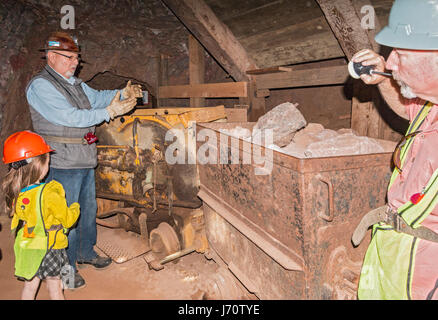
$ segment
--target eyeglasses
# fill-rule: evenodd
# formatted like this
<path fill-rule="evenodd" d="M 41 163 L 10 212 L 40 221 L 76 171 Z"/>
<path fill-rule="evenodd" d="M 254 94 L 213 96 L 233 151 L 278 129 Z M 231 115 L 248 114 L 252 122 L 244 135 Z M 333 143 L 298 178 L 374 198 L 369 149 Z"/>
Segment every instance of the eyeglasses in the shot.
<path fill-rule="evenodd" d="M 78 63 L 82 61 L 80 57 L 79 56 L 75 57 L 74 56 L 70 56 L 60 53 L 53 51 L 52 52 L 54 53 L 62 56 L 67 58 L 71 61 L 76 60 L 78 61 Z"/>
<path fill-rule="evenodd" d="M 394 151 L 392 159 L 394 166 L 400 173 L 402 172 L 401 165 L 401 149 L 409 140 L 411 138 L 422 132 L 423 131 L 419 130 L 405 135 L 397 145 Z"/>

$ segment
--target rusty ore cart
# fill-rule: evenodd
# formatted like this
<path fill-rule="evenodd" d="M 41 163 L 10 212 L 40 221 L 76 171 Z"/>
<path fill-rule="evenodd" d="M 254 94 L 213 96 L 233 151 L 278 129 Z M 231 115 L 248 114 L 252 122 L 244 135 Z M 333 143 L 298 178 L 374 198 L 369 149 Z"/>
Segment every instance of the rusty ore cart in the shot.
<path fill-rule="evenodd" d="M 244 163 L 242 159 L 254 150 L 254 144 L 226 135 L 229 140 L 228 147 L 222 150 L 230 156 L 237 151 L 239 155 L 239 164 L 198 164 L 200 187 L 198 195 L 203 201 L 205 225 L 209 248 L 205 254 L 229 269 L 249 291 L 261 299 L 355 299 L 359 274 L 366 249 L 370 239 L 369 233 L 360 246 L 355 248 L 351 242 L 351 235 L 363 215 L 370 210 L 384 204 L 387 186 L 390 176 L 390 153 L 299 159 L 273 150 L 272 174 L 256 175 L 254 169 L 261 165 Z M 198 123 L 197 130 L 213 129 L 217 137 L 209 146 L 214 153 L 220 149 L 220 129 L 229 129 L 239 126 L 251 128 L 254 123 Z M 207 142 L 197 142 L 198 148 Z M 238 148 L 232 145 L 237 141 Z M 262 155 L 265 149 L 261 147 Z"/>

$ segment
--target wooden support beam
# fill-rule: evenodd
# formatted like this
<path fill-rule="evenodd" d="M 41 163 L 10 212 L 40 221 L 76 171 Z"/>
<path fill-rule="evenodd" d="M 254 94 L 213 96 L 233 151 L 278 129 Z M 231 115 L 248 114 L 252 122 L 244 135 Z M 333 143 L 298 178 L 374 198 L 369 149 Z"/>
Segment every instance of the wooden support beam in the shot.
<path fill-rule="evenodd" d="M 368 136 L 369 132 L 368 131 L 370 127 L 370 116 L 372 112 L 373 108 L 372 95 L 371 91 L 367 88 L 365 84 L 359 82 L 353 84 L 352 110 L 351 127 L 353 129 L 361 136 Z"/>
<path fill-rule="evenodd" d="M 252 76 L 246 74 L 247 70 L 259 69 L 256 64 L 230 30 L 214 13 L 204 0 L 161 0 L 175 15 L 204 47 L 208 52 L 234 80 L 240 82 L 244 81 L 248 82 L 249 91 L 247 88 L 245 96 L 240 96 L 239 101 L 243 104 L 247 104 L 249 108 L 249 116 L 250 121 L 256 121 L 260 115 L 265 114 L 265 99 L 256 96 L 255 85 Z"/>
<path fill-rule="evenodd" d="M 227 122 L 246 122 L 248 121 L 247 114 L 247 109 L 245 108 L 225 108 L 225 112 L 227 116 Z"/>
<path fill-rule="evenodd" d="M 265 110 L 266 106 L 265 97 L 258 95 L 262 92 L 268 93 L 265 91 L 257 90 L 256 85 L 256 81 L 254 80 L 248 83 L 248 97 L 243 97 L 239 98 L 239 105 L 244 107 L 248 109 L 248 119 L 251 123 L 257 121 L 259 117 L 265 114 Z"/>
<path fill-rule="evenodd" d="M 204 84 L 188 85 L 166 86 L 159 87 L 158 98 L 191 98 L 195 97 L 208 98 L 220 98 L 227 97 L 229 98 L 248 97 L 247 82 L 226 82 L 224 83 L 212 83 Z"/>
<path fill-rule="evenodd" d="M 204 83 L 205 73 L 205 64 L 204 49 L 194 37 L 190 34 L 188 39 L 189 57 L 189 80 L 191 85 L 196 84 L 200 84 Z M 195 98 L 190 98 L 190 107 L 200 107 L 205 105 L 205 98 L 197 98 L 193 97 Z"/>
<path fill-rule="evenodd" d="M 222 118 L 226 116 L 228 122 L 247 122 L 247 109 L 243 108 L 226 108 L 222 105 L 213 107 L 189 108 L 171 108 L 149 109 L 136 109 L 132 116 L 164 116 L 173 115 L 188 114 L 193 115 L 206 114 L 211 119 L 213 114 L 218 119 Z M 206 121 L 205 117 L 200 120 Z M 210 121 L 217 120 L 215 119 L 209 120 Z M 193 116 L 192 118 L 189 120 L 193 120 Z M 199 120 L 199 117 L 196 119 Z"/>
<path fill-rule="evenodd" d="M 246 74 L 253 75 L 268 74 L 282 72 L 287 72 L 292 71 L 292 68 L 285 67 L 279 66 L 274 66 L 276 67 L 272 67 L 260 69 L 250 70 L 246 71 Z"/>
<path fill-rule="evenodd" d="M 163 54 L 158 55 L 160 56 L 155 57 L 156 64 L 155 68 L 156 68 L 157 75 L 156 77 L 155 92 L 159 93 L 158 92 L 160 86 L 166 86 L 168 83 L 168 56 Z M 157 107 L 159 107 L 167 105 L 167 101 L 163 99 L 162 100 L 158 99 L 158 94 L 156 98 L 157 100 Z"/>
<path fill-rule="evenodd" d="M 136 109 L 134 113 L 131 115 L 136 116 L 156 116 L 173 115 L 177 115 L 188 112 L 193 112 L 193 111 L 209 109 L 220 108 L 224 109 L 224 105 L 218 105 L 220 106 L 208 107 L 197 108 L 177 107 L 166 108 L 152 109 Z"/>
<path fill-rule="evenodd" d="M 270 90 L 268 89 L 259 89 L 261 90 L 256 90 L 256 97 L 260 98 L 264 98 L 270 96 Z"/>
<path fill-rule="evenodd" d="M 299 70 L 272 74 L 260 75 L 256 76 L 256 82 L 257 90 L 270 89 L 287 88 L 311 86 L 316 86 L 338 84 L 344 84 L 348 77 L 348 73 L 347 66 L 343 65 L 344 66 L 336 66 L 303 70 Z"/>
<path fill-rule="evenodd" d="M 370 87 L 363 83 L 359 82 L 355 82 L 353 88 L 353 93 L 351 126 L 359 135 L 372 137 L 373 138 L 399 140 L 400 135 L 390 128 L 382 116 L 379 111 L 382 108 L 388 108 L 388 106 L 380 105 L 383 101 L 380 97 L 380 93 L 376 87 Z"/>
<path fill-rule="evenodd" d="M 367 0 L 359 0 L 354 3 L 350 0 L 317 0 L 329 24 L 348 60 L 357 52 L 362 49 L 371 48 L 377 51 L 379 50 L 379 46 L 374 40 L 374 33 L 362 28 L 360 12 L 361 7 L 366 4 L 371 5 L 371 3 Z M 375 20 L 376 27 L 379 29 L 377 17 Z"/>
<path fill-rule="evenodd" d="M 248 81 L 246 70 L 257 69 L 255 62 L 249 57 L 246 51 L 226 25 L 220 21 L 208 5 L 202 0 L 162 0 L 166 5 L 207 50 L 232 77 L 236 81 Z"/>

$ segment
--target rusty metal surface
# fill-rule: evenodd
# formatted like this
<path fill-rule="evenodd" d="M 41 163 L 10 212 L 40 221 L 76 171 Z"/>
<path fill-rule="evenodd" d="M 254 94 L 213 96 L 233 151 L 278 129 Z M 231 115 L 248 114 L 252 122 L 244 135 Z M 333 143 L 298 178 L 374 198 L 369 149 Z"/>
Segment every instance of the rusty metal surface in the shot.
<path fill-rule="evenodd" d="M 165 126 L 157 116 L 157 122 L 146 120 L 139 121 L 139 117 L 130 116 L 122 123 L 114 122 L 99 127 L 96 132 L 99 137 L 98 151 L 98 166 L 96 170 L 96 191 L 98 196 L 117 200 L 122 199 L 136 203 L 142 206 L 147 206 L 155 208 L 169 205 L 181 206 L 198 207 L 202 205 L 196 195 L 198 191 L 197 184 L 197 174 L 195 165 L 168 165 L 164 159 L 164 152 L 168 144 L 164 139 L 169 126 Z"/>
<path fill-rule="evenodd" d="M 150 258 L 147 262 L 152 269 L 159 270 L 163 269 L 162 264 L 172 261 L 176 261 L 179 257 L 194 251 L 202 253 L 209 248 L 205 233 L 205 226 L 202 208 L 195 209 L 175 207 L 172 211 L 172 216 L 170 216 L 168 210 L 160 208 L 153 213 L 151 209 L 132 207 L 122 207 L 122 202 L 98 198 L 98 217 L 96 221 L 102 231 L 99 241 L 99 246 L 108 255 L 120 263 L 127 261 L 139 255 L 130 253 L 144 250 L 144 242 L 151 247 Z M 138 233 L 143 242 L 136 242 L 132 239 L 132 235 L 126 238 L 127 231 Z M 122 229 L 113 231 L 114 239 L 109 235 L 107 228 Z M 180 256 L 172 257 L 168 256 L 178 252 Z M 131 244 L 126 243 L 126 239 L 131 239 Z M 139 248 L 128 248 L 129 244 Z"/>
<path fill-rule="evenodd" d="M 121 229 L 114 230 L 97 225 L 97 237 L 96 246 L 100 249 L 114 261 L 117 263 L 123 263 L 139 256 L 149 251 L 150 251 L 149 243 L 142 237 L 134 233 L 128 233 Z"/>
<path fill-rule="evenodd" d="M 226 268 L 219 267 L 215 274 L 208 279 L 204 287 L 205 291 L 203 299 L 210 300 L 238 300 L 247 299 L 247 294 L 244 287 L 230 274 Z"/>
<path fill-rule="evenodd" d="M 201 207 L 201 201 L 197 196 L 199 188 L 196 164 L 168 164 L 164 158 L 164 153 L 169 143 L 165 140 L 166 134 L 171 127 L 181 129 L 187 134 L 188 121 L 202 119 L 206 121 L 215 120 L 225 117 L 224 106 L 213 108 L 200 108 L 194 109 L 182 108 L 170 110 L 165 109 L 139 110 L 133 114 L 100 126 L 96 130 L 99 140 L 97 148 L 98 166 L 96 170 L 96 192 L 98 199 L 98 216 L 97 223 L 101 226 L 113 228 L 112 233 L 135 232 L 155 249 L 154 256 L 163 257 L 183 249 L 193 248 L 202 254 L 208 247 L 204 229 L 203 212 L 194 210 Z M 115 249 L 114 245 L 100 242 L 106 249 L 116 255 L 121 249 Z M 156 257 L 149 262 L 158 261 Z M 163 230 L 163 225 L 169 226 Z M 125 230 L 114 230 L 118 228 Z"/>
<path fill-rule="evenodd" d="M 158 258 L 162 259 L 167 256 L 180 250 L 181 246 L 177 235 L 175 231 L 168 223 L 162 222 L 158 227 L 151 231 L 150 236 L 150 246 L 152 250 Z"/>
<path fill-rule="evenodd" d="M 285 269 L 244 235 L 241 231 L 230 224 L 219 214 L 211 209 L 205 201 L 203 205 L 206 222 L 206 230 L 210 248 L 215 251 L 226 263 L 231 272 L 239 279 L 249 292 L 254 294 L 261 299 L 297 299 L 304 296 L 305 292 L 305 273 L 302 271 L 290 271 Z"/>
<path fill-rule="evenodd" d="M 390 153 L 307 159 L 300 159 L 273 151 L 273 171 L 268 175 L 255 175 L 253 164 L 243 164 L 243 152 L 248 149 L 248 142 L 239 140 L 239 164 L 216 164 L 198 165 L 201 184 L 201 198 L 204 190 L 233 210 L 227 210 L 237 217 L 243 217 L 261 229 L 274 239 L 294 252 L 303 262 L 303 271 L 288 270 L 282 267 L 271 253 L 260 249 L 246 231 L 226 220 L 226 214 L 213 210 L 207 200 L 203 199 L 208 206 L 206 213 L 206 233 L 210 244 L 226 262 L 231 264 L 253 282 L 252 286 L 257 288 L 264 299 L 341 299 L 354 298 L 357 281 L 369 237 L 358 248 L 354 248 L 350 240 L 352 232 L 362 216 L 368 211 L 385 203 L 386 188 L 390 177 Z M 210 128 L 217 130 L 225 125 L 228 129 L 241 124 L 215 124 L 198 124 L 199 129 Z M 219 143 L 219 132 L 217 132 L 217 142 Z"/>
<path fill-rule="evenodd" d="M 284 245 L 275 238 L 268 234 L 264 229 L 248 220 L 237 211 L 227 205 L 223 200 L 216 197 L 208 188 L 201 184 L 201 189 L 199 195 L 203 200 L 206 203 L 225 220 L 236 229 L 243 233 L 246 237 L 285 269 L 288 270 L 303 271 L 304 267 L 304 262 L 301 256 L 290 248 Z"/>
<path fill-rule="evenodd" d="M 124 198 L 128 201 L 133 200 L 143 206 L 150 205 L 155 209 L 165 204 L 177 206 L 187 204 L 191 208 L 201 207 L 201 203 L 197 197 L 198 183 L 196 164 L 169 164 L 164 158 L 164 153 L 170 142 L 165 139 L 169 129 L 178 129 L 183 131 L 187 138 L 189 121 L 213 121 L 227 118 L 224 106 L 204 108 L 145 109 L 136 110 L 132 115 L 122 117 L 115 121 L 103 124 L 96 128 L 96 133 L 99 138 L 97 149 L 98 165 L 96 172 L 96 187 L 97 193 L 111 199 L 117 199 Z"/>

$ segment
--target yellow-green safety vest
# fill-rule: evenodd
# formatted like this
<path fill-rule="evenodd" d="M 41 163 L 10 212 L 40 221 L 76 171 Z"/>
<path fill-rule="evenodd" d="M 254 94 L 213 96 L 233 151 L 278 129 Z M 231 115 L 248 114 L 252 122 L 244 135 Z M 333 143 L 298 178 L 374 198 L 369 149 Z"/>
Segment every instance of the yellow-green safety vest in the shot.
<path fill-rule="evenodd" d="M 374 225 L 372 231 L 372 238 L 365 256 L 359 281 L 358 294 L 358 299 L 371 299 L 376 300 L 389 299 L 394 300 L 411 299 L 412 279 L 418 242 L 417 238 L 407 234 L 395 231 L 392 226 L 382 222 Z M 416 228 L 432 211 L 438 203 L 438 168 L 432 175 L 423 191 L 424 197 L 416 205 L 409 201 L 396 210 L 411 227 Z M 406 135 L 418 130 L 429 112 L 433 104 L 426 102 L 418 113 L 408 129 Z M 415 137 L 411 137 L 402 147 L 399 155 L 402 166 Z M 399 174 L 395 167 L 388 186 L 388 191 Z"/>
<path fill-rule="evenodd" d="M 34 236 L 32 237 L 26 237 L 24 234 L 24 228 L 22 227 L 17 233 L 14 245 L 15 259 L 15 276 L 29 280 L 30 280 L 34 277 L 42 261 L 46 254 L 48 247 L 48 237 L 45 228 L 41 210 L 41 197 L 45 184 L 38 186 L 39 189 L 36 198 L 40 200 L 36 202 L 36 213 L 37 217 L 36 224 L 33 230 Z"/>

